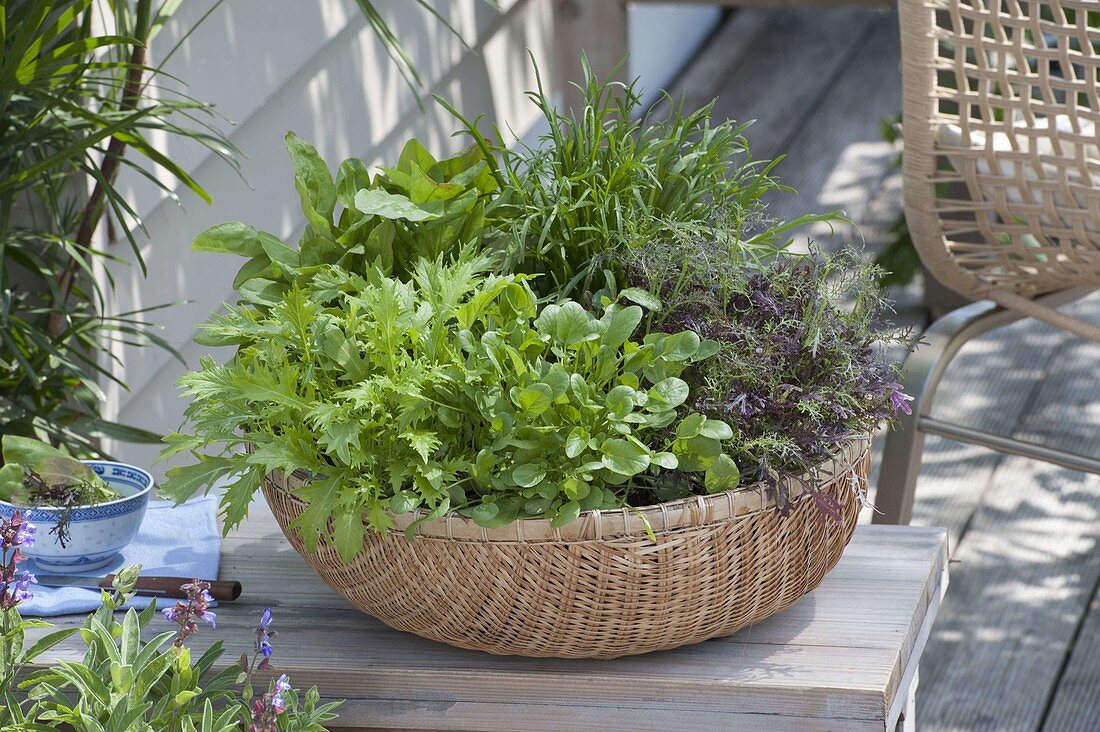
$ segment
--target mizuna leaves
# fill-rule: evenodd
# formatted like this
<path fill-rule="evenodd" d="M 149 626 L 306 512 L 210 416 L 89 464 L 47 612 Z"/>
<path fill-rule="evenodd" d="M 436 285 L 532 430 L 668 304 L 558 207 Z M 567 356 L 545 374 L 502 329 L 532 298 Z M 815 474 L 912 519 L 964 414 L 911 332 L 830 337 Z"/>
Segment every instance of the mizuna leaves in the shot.
<path fill-rule="evenodd" d="M 560 526 L 588 509 L 623 506 L 630 491 L 654 484 L 663 470 L 707 470 L 721 451 L 718 429 L 700 415 L 687 415 L 684 436 L 668 428 L 681 418 L 689 387 L 679 376 L 703 346 L 695 334 L 650 335 L 642 343 L 631 339 L 643 316 L 641 308 L 610 303 L 598 314 L 569 301 L 540 307 L 523 277 L 490 274 L 490 260 L 467 254 L 453 262 L 419 259 L 407 282 L 375 271 L 360 275 L 336 265 L 309 266 L 309 276 L 299 275 L 287 256 L 291 286 L 269 306 L 230 308 L 210 329 L 220 340 L 240 343 L 235 359 L 221 367 L 208 360 L 182 381 L 196 434 L 174 434 L 169 452 L 194 451 L 197 464 L 171 470 L 165 492 L 178 501 L 214 483 L 229 484 L 222 502 L 227 528 L 240 521 L 265 472 L 302 469 L 319 477 L 298 493 L 309 506 L 293 526 L 311 546 L 321 532 L 328 532 L 346 560 L 361 546 L 364 524 L 381 531 L 390 525 L 389 513 L 461 511 L 481 524 L 496 525 L 527 516 L 547 516 Z M 223 445 L 226 450 L 207 455 L 201 445 Z M 423 162 L 423 151 L 412 151 L 406 163 Z M 646 377 L 652 372 L 663 375 L 655 384 Z"/>

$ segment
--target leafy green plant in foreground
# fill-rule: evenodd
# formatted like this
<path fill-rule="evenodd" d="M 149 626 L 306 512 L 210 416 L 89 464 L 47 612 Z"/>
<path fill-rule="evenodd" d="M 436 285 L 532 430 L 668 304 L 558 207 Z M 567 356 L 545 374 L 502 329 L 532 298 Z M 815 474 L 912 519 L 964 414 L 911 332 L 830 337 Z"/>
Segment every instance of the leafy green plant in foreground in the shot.
<path fill-rule="evenodd" d="M 374 273 L 364 278 L 335 266 L 323 267 L 265 313 L 248 307 L 234 308 L 205 327 L 204 341 L 240 344 L 236 358 L 222 367 L 208 360 L 180 381 L 191 400 L 187 413 L 195 432 L 171 437 L 167 453 L 193 451 L 197 464 L 171 469 L 164 492 L 179 501 L 219 479 L 231 482 L 223 498 L 227 528 L 242 520 L 253 494 L 268 471 L 306 469 L 317 478 L 298 493 L 310 505 L 294 526 L 310 546 L 329 527 L 340 553 L 349 560 L 362 546 L 365 524 L 382 531 L 392 523 L 386 510 L 401 514 L 423 507 L 434 517 L 454 509 L 489 527 L 524 517 L 545 516 L 562 526 L 586 509 L 620 507 L 629 493 L 655 484 L 663 472 L 675 470 L 712 492 L 737 485 L 736 469 L 721 448 L 733 432 L 723 422 L 684 412 L 689 387 L 679 376 L 691 364 L 714 354 L 717 345 L 691 332 L 650 334 L 640 343 L 632 337 L 643 317 L 642 307 L 606 299 L 597 315 L 570 301 L 539 307 L 525 275 L 487 275 L 488 259 L 466 255 L 454 264 L 421 259 L 408 282 Z M 620 295 L 649 301 L 645 293 L 626 291 Z"/>
<path fill-rule="evenodd" d="M 27 647 L 26 631 L 51 627 L 46 622 L 21 618 L 18 605 L 32 598 L 33 574 L 17 571 L 23 547 L 33 544 L 35 529 L 19 513 L 0 520 L 0 728 L 7 732 L 40 732 L 57 728 L 82 732 L 240 732 L 323 732 L 338 703 L 322 703 L 316 687 L 301 694 L 292 688 L 285 674 L 267 684 L 267 693 L 254 693 L 258 673 L 270 670 L 272 610 L 265 610 L 257 627 L 253 653 L 219 671 L 213 670 L 225 650 L 219 640 L 193 661 L 185 641 L 198 631 L 198 621 L 214 625 L 207 583 L 196 580 L 183 586 L 188 598 L 163 611 L 164 619 L 177 627 L 148 638 L 157 614 L 155 603 L 140 612 L 129 608 L 119 621 L 115 614 L 130 598 L 140 567 L 126 567 L 117 574 L 112 592 L 101 592 L 101 606 L 87 617 L 81 627 L 51 631 Z M 76 635 L 86 649 L 80 661 L 62 661 L 25 674 L 47 652 Z"/>

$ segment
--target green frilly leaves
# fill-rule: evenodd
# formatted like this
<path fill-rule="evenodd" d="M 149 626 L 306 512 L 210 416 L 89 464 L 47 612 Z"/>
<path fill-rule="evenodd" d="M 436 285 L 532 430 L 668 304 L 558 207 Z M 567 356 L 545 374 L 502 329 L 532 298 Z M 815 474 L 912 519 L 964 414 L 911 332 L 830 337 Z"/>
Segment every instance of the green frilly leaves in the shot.
<path fill-rule="evenodd" d="M 710 490 L 736 486 L 736 472 L 722 456 L 722 441 L 733 434 L 727 424 L 683 411 L 689 387 L 680 374 L 694 362 L 713 353 L 714 345 L 690 332 L 633 337 L 644 317 L 641 307 L 605 297 L 597 314 L 569 301 L 540 307 L 524 275 L 491 275 L 489 259 L 466 253 L 450 264 L 440 258 L 417 260 L 407 281 L 375 269 L 362 276 L 330 263 L 310 268 L 310 275 L 287 277 L 285 295 L 268 308 L 234 307 L 205 327 L 205 341 L 240 345 L 236 357 L 223 367 L 209 360 L 182 380 L 195 435 L 175 435 L 165 453 L 193 451 L 197 464 L 172 470 L 164 491 L 179 501 L 212 482 L 231 485 L 222 497 L 228 525 L 239 521 L 265 472 L 303 469 L 319 477 L 300 493 L 310 505 L 295 525 L 310 545 L 327 531 L 347 559 L 360 550 L 364 526 L 383 531 L 391 524 L 391 513 L 459 511 L 485 526 L 499 526 L 523 517 L 541 516 L 563 525 L 585 510 L 624 506 L 628 493 L 654 483 L 663 471 L 696 472 Z M 207 455 L 200 445 L 223 445 L 225 450 Z"/>

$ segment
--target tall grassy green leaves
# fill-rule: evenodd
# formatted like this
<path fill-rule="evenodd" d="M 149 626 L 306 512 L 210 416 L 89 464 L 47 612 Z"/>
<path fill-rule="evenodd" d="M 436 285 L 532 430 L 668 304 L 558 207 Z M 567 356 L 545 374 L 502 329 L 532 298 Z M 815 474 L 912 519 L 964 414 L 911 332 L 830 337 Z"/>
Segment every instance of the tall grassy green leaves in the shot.
<path fill-rule="evenodd" d="M 749 124 L 711 123 L 713 103 L 689 112 L 665 98 L 666 116 L 641 116 L 641 96 L 635 82 L 627 86 L 601 81 L 584 62 L 584 99 L 580 110 L 557 110 L 535 69 L 538 87 L 527 96 L 539 110 L 548 130 L 535 145 L 506 146 L 504 133 L 494 127 L 492 140 L 473 122 L 440 100 L 466 127 L 480 149 L 500 159 L 494 168 L 502 193 L 498 202 L 504 250 L 509 254 L 508 269 L 543 275 L 533 286 L 544 297 L 576 297 L 596 286 L 612 254 L 642 245 L 674 229 L 707 229 L 718 220 L 739 239 L 736 254 L 743 258 L 770 255 L 789 244 L 788 231 L 814 221 L 837 219 L 839 214 L 811 215 L 785 223 L 766 219 L 764 195 L 790 189 L 780 185 L 771 173 L 780 160 L 753 162 L 744 133 Z"/>

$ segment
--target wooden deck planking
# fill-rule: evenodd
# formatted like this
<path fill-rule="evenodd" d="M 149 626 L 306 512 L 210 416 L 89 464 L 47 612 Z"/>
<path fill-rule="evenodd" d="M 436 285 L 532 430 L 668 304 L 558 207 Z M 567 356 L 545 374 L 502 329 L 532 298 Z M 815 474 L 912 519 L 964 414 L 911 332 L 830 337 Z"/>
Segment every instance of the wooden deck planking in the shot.
<path fill-rule="evenodd" d="M 932 646 L 922 666 L 923 692 L 918 699 L 918 718 L 927 730 L 1033 730 L 1041 728 L 1048 704 L 1059 682 L 1066 653 L 1074 640 L 1080 619 L 1094 592 L 1100 569 L 1095 559 L 1100 538 L 1100 478 L 1017 457 L 1000 458 L 969 527 L 954 553 L 953 585 L 933 634 Z M 1023 415 L 1017 435 L 1084 453 L 1094 448 L 1095 437 L 1043 428 L 1058 423 L 1082 394 L 1100 395 L 1095 365 L 1100 359 L 1100 345 L 1067 338 L 1057 349 L 1030 411 Z M 1092 300 L 1092 314 L 1100 316 L 1100 302 Z"/>
<path fill-rule="evenodd" d="M 776 169 L 782 182 L 799 192 L 799 196 L 776 196 L 771 205 L 771 214 L 780 220 L 789 220 L 809 212 L 841 210 L 858 223 L 858 229 L 844 225 L 834 226 L 832 235 L 828 224 L 817 224 L 797 232 L 796 245 L 803 248 L 807 237 L 829 250 L 862 245 L 865 239 L 875 250 L 897 218 L 901 207 L 900 172 L 894 165 L 899 150 L 880 136 L 882 119 L 896 114 L 901 104 L 897 21 L 891 13 L 861 12 L 872 22 L 849 32 L 857 41 L 831 80 L 827 93 L 806 111 L 796 135 L 786 141 L 779 151 L 789 156 Z"/>
<path fill-rule="evenodd" d="M 681 77 L 692 85 L 683 92 L 678 84 L 671 92 L 677 100 L 683 95 L 688 104 L 698 105 L 715 98 L 714 118 L 745 122 L 756 120 L 747 133 L 753 159 L 769 159 L 785 151 L 803 128 L 804 122 L 819 102 L 827 98 L 835 78 L 843 72 L 847 60 L 857 53 L 866 35 L 882 15 L 864 10 L 841 9 L 833 11 L 741 11 L 717 32 L 706 53 L 710 58 L 696 62 Z M 708 93 L 700 83 L 708 76 L 712 84 Z"/>
<path fill-rule="evenodd" d="M 1100 510 L 1100 486 L 1094 478 L 930 436 L 918 485 L 914 523 L 947 527 L 956 559 L 952 586 L 924 657 L 918 717 L 920 729 L 1094 730 L 1100 726 L 1100 598 L 1094 598 L 1098 576 L 1096 515 Z M 836 207 L 844 208 L 865 233 L 867 249 L 876 250 L 901 208 L 900 176 L 877 129 L 882 116 L 900 110 L 900 78 L 894 14 L 849 10 L 740 10 L 680 80 L 689 104 L 718 95 L 717 117 L 760 118 L 748 134 L 756 157 L 791 153 L 778 170 L 784 182 L 799 189 L 800 197 L 775 200 L 772 213 L 785 217 Z M 1097 349 L 1040 323 L 1026 320 L 969 343 L 954 361 L 937 395 L 936 417 L 1094 454 L 1100 429 L 1100 380 L 1096 375 Z M 1069 306 L 1075 314 L 1100 321 L 1100 296 Z M 764 35 L 745 41 L 739 31 Z M 854 241 L 842 231 L 839 242 Z M 801 78 L 812 65 L 812 79 Z"/>
<path fill-rule="evenodd" d="M 1097 693 L 1100 688 L 1100 597 L 1094 596 L 1087 615 L 1079 629 L 1068 663 L 1063 673 L 1055 696 L 1045 719 L 1043 732 L 1063 732 L 1067 730 L 1090 730 L 1096 728 L 1098 715 Z"/>

